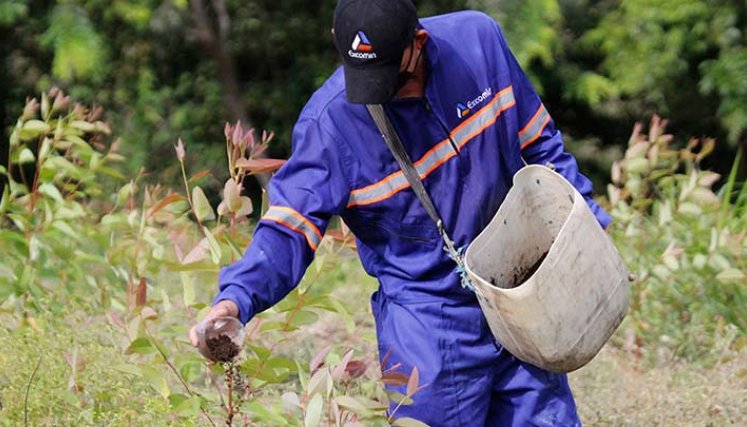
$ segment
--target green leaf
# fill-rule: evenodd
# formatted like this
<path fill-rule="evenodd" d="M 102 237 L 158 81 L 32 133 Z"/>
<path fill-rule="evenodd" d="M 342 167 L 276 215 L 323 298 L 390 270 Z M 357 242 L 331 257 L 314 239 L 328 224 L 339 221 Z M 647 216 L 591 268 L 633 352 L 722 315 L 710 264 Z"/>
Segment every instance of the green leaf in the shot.
<path fill-rule="evenodd" d="M 74 240 L 78 240 L 79 236 L 66 221 L 58 220 L 52 223 L 52 227 L 58 230 Z"/>
<path fill-rule="evenodd" d="M 182 272 L 180 275 L 182 281 L 183 289 L 183 299 L 185 306 L 190 307 L 194 304 L 196 299 L 195 294 L 195 287 L 193 277 L 189 273 Z"/>
<path fill-rule="evenodd" d="M 51 130 L 50 126 L 46 123 L 40 120 L 30 120 L 24 123 L 20 133 L 20 138 L 23 140 L 27 140 L 37 138 L 43 134 L 45 134 Z"/>
<path fill-rule="evenodd" d="M 122 206 L 133 194 L 134 187 L 134 183 L 131 181 L 120 188 L 117 194 L 116 201 L 116 205 Z"/>
<path fill-rule="evenodd" d="M 739 283 L 743 283 L 747 277 L 744 272 L 738 269 L 734 268 L 729 268 L 719 273 L 716 277 L 716 279 L 723 283 L 735 282 Z"/>
<path fill-rule="evenodd" d="M 131 343 L 125 351 L 125 354 L 149 354 L 156 353 L 157 349 L 155 348 L 147 337 L 139 337 L 132 341 Z"/>
<path fill-rule="evenodd" d="M 164 375 L 164 371 L 150 366 L 141 366 L 140 370 L 144 379 L 149 383 L 154 390 L 155 390 L 165 398 L 168 398 L 171 393 L 168 383 Z"/>
<path fill-rule="evenodd" d="M 633 174 L 639 175 L 645 173 L 649 167 L 649 163 L 648 159 L 644 158 L 635 158 L 631 159 L 627 159 L 625 163 L 626 169 L 628 173 Z"/>
<path fill-rule="evenodd" d="M 385 389 L 385 393 L 389 401 L 397 404 L 401 403 L 406 406 L 412 405 L 413 401 L 410 397 L 404 395 L 396 391 L 388 389 Z"/>
<path fill-rule="evenodd" d="M 19 154 L 18 160 L 18 164 L 35 163 L 36 159 L 33 153 L 30 149 L 26 148 L 23 148 L 21 152 Z"/>
<path fill-rule="evenodd" d="M 2 195 L 0 197 L 0 215 L 2 215 L 7 210 L 10 205 L 10 186 L 5 184 Z"/>
<path fill-rule="evenodd" d="M 91 133 L 96 131 L 96 126 L 92 123 L 82 120 L 75 120 L 70 123 L 70 128 L 78 130 L 84 132 Z"/>
<path fill-rule="evenodd" d="M 306 413 L 304 419 L 304 427 L 315 427 L 319 425 L 321 418 L 321 414 L 323 406 L 323 400 L 321 395 L 317 394 L 311 399 L 306 409 Z"/>
<path fill-rule="evenodd" d="M 277 330 L 281 330 L 285 326 L 285 322 L 277 321 L 270 321 L 268 322 L 263 322 L 260 326 L 260 330 L 261 332 L 265 332 Z"/>
<path fill-rule="evenodd" d="M 172 410 L 176 413 L 182 416 L 193 418 L 198 415 L 200 408 L 200 402 L 199 398 L 195 396 L 191 397 L 175 393 L 168 396 Z"/>
<path fill-rule="evenodd" d="M 237 183 L 233 179 L 229 178 L 225 184 L 223 193 L 224 199 L 230 212 L 237 212 L 242 206 L 242 202 L 240 196 L 240 192 Z"/>
<path fill-rule="evenodd" d="M 287 316 L 292 316 L 290 326 L 294 327 L 298 327 L 311 324 L 317 321 L 319 317 L 316 313 L 311 311 L 305 310 L 301 310 L 296 312 L 290 312 Z"/>
<path fill-rule="evenodd" d="M 359 401 L 352 397 L 345 395 L 341 395 L 343 396 L 338 396 L 335 400 L 339 406 L 360 414 L 364 414 L 368 412 L 368 408 Z"/>
<path fill-rule="evenodd" d="M 53 185 L 49 183 L 43 183 L 38 188 L 38 192 L 59 203 L 63 203 L 64 201 L 63 197 L 59 190 Z"/>
<path fill-rule="evenodd" d="M 252 214 L 253 210 L 253 206 L 252 202 L 250 198 L 245 196 L 241 196 L 240 198 L 241 202 L 241 208 L 236 212 L 236 216 L 240 217 L 243 216 L 248 216 Z"/>
<path fill-rule="evenodd" d="M 138 377 L 142 377 L 142 373 L 140 370 L 136 365 L 128 364 L 117 364 L 119 365 L 115 365 L 111 366 L 112 369 L 125 373 L 134 375 Z"/>
<path fill-rule="evenodd" d="M 222 254 L 221 248 L 217 241 L 210 231 L 205 227 L 203 227 L 203 232 L 206 237 L 208 241 L 212 260 L 214 264 L 219 264 Z"/>
<path fill-rule="evenodd" d="M 216 218 L 213 210 L 206 196 L 200 186 L 195 186 L 192 191 L 192 198 L 194 205 L 195 210 L 195 214 L 200 221 L 212 220 Z"/>

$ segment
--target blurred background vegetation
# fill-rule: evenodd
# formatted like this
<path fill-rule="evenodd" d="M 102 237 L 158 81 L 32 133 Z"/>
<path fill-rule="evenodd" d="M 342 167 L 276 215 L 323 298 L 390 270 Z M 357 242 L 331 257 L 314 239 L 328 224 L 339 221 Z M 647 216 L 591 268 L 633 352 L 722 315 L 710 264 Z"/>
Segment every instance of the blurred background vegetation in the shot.
<path fill-rule="evenodd" d="M 59 0 L 55 1 L 2 0 L 0 8 L 0 123 L 5 134 L 23 108 L 23 98 L 58 85 L 81 103 L 103 105 L 115 133 L 121 136 L 131 174 L 143 167 L 155 177 L 177 177 L 178 169 L 162 161 L 178 136 L 195 148 L 205 166 L 212 169 L 222 158 L 222 141 L 216 138 L 224 121 L 242 120 L 246 127 L 275 130 L 279 139 L 271 154 L 281 158 L 289 153 L 291 128 L 306 99 L 339 64 L 329 33 L 335 1 L 268 0 Z M 599 187 L 607 182 L 611 161 L 622 152 L 633 122 L 647 120 L 654 113 L 670 118 L 677 137 L 709 136 L 721 141 L 707 166 L 725 174 L 731 166 L 737 146 L 746 144 L 747 112 L 747 34 L 747 4 L 738 0 L 416 0 L 422 17 L 471 7 L 492 14 L 504 28 L 514 52 L 531 77 L 566 136 L 567 142 Z"/>

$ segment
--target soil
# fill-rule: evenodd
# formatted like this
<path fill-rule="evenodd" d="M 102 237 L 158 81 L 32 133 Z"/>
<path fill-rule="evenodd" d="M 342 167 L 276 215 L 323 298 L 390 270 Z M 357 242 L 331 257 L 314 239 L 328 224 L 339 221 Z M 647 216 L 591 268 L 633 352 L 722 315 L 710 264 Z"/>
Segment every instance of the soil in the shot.
<path fill-rule="evenodd" d="M 525 270 L 521 267 L 517 268 L 514 273 L 514 278 L 513 285 L 510 287 L 512 288 L 516 287 L 527 281 L 538 269 L 547 256 L 548 252 L 545 252 L 529 269 Z"/>
<path fill-rule="evenodd" d="M 230 361 L 239 354 L 240 349 L 232 340 L 228 335 L 219 335 L 217 336 L 206 339 L 205 343 L 210 353 L 210 359 L 217 362 L 226 362 Z"/>
<path fill-rule="evenodd" d="M 490 282 L 494 286 L 506 289 L 511 289 L 517 287 L 528 280 L 538 269 L 543 262 L 547 256 L 548 252 L 545 252 L 537 261 L 528 268 L 521 266 L 517 266 L 513 273 L 513 280 L 509 286 L 501 286 L 495 278 L 491 278 Z"/>

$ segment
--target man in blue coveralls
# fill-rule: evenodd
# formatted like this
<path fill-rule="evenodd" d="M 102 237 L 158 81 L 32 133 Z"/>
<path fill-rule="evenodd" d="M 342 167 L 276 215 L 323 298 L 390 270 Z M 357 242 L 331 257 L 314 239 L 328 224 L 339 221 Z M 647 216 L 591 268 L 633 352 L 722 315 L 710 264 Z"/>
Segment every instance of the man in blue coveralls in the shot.
<path fill-rule="evenodd" d="M 418 20 L 411 0 L 340 0 L 335 11 L 333 36 L 343 64 L 308 101 L 293 131 L 293 154 L 270 182 L 270 207 L 257 226 L 252 243 L 242 259 L 221 271 L 218 296 L 208 318 L 231 315 L 245 322 L 282 299 L 297 285 L 314 255 L 332 215 L 340 215 L 356 236 L 359 255 L 366 272 L 378 278 L 380 286 L 372 298 L 380 356 L 389 355 L 388 364 L 401 364 L 404 373 L 417 366 L 422 382 L 430 385 L 416 394 L 413 405 L 399 408 L 397 416 L 410 416 L 434 426 L 528 425 L 549 426 L 580 425 L 566 375 L 552 373 L 517 360 L 494 340 L 472 291 L 464 289 L 435 226 L 408 183 L 363 104 L 382 104 L 404 145 L 457 248 L 466 246 L 492 219 L 512 183 L 512 176 L 526 163 L 551 164 L 581 192 L 604 228 L 611 218 L 591 200 L 591 181 L 579 174 L 576 160 L 564 150 L 561 134 L 510 51 L 498 25 L 488 16 L 475 12 L 461 12 Z M 194 330 L 190 333 L 195 346 L 199 342 Z"/>

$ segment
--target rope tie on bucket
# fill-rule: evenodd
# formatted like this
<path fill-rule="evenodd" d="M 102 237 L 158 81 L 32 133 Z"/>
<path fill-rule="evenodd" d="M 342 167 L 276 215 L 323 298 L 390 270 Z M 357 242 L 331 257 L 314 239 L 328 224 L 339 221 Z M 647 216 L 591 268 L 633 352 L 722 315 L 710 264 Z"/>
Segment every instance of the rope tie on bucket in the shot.
<path fill-rule="evenodd" d="M 473 285 L 467 273 L 465 264 L 464 255 L 467 246 L 462 246 L 461 248 L 457 248 L 446 232 L 441 219 L 437 224 L 438 230 L 445 243 L 443 250 L 448 254 L 449 258 L 453 260 L 457 266 L 456 265 L 455 273 L 459 275 L 460 279 L 460 283 L 463 288 L 470 290 L 479 296 L 482 296 L 481 291 Z"/>

